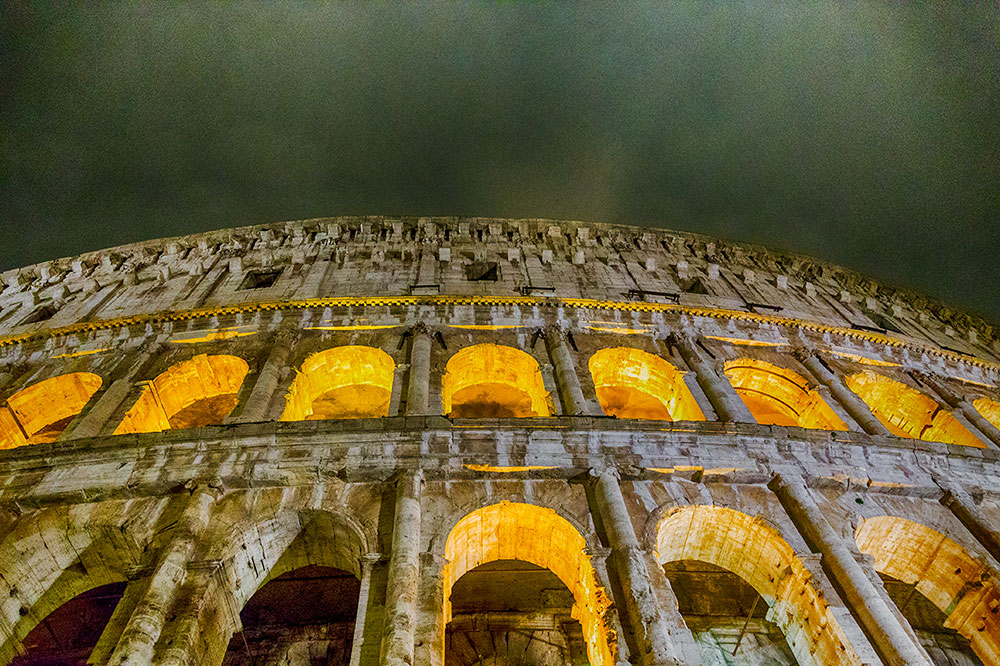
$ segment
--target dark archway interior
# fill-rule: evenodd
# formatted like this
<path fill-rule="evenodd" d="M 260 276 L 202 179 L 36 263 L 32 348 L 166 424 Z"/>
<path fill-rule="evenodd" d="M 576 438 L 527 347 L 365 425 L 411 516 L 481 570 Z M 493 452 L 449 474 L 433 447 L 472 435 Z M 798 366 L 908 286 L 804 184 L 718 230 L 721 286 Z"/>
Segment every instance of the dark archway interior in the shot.
<path fill-rule="evenodd" d="M 767 619 L 768 605 L 755 589 L 734 573 L 712 564 L 691 560 L 682 560 L 665 564 L 663 568 L 677 599 L 679 609 L 686 623 L 693 634 L 706 664 L 796 666 L 797 662 L 790 649 L 780 628 Z"/>
<path fill-rule="evenodd" d="M 227 666 L 242 666 L 246 664 L 291 663 L 312 666 L 336 666 L 349 664 L 361 582 L 354 575 L 336 568 L 311 565 L 292 570 L 273 579 L 260 588 L 246 604 L 240 614 L 243 630 L 232 637 L 223 664 Z"/>
<path fill-rule="evenodd" d="M 944 626 L 946 615 L 912 585 L 880 573 L 885 588 L 891 598 L 908 622 L 936 666 L 983 666 L 982 661 L 975 655 L 968 641 L 955 630 Z"/>
<path fill-rule="evenodd" d="M 472 569 L 455 582 L 451 592 L 452 618 L 447 627 L 445 666 L 470 666 L 481 663 L 541 666 L 582 666 L 588 662 L 581 624 L 570 616 L 574 600 L 570 591 L 555 574 L 547 569 L 520 560 L 497 560 Z"/>
<path fill-rule="evenodd" d="M 31 631 L 23 642 L 28 654 L 14 658 L 9 666 L 85 666 L 103 631 L 124 593 L 126 583 L 120 582 L 96 587 L 75 597 L 52 612 Z"/>

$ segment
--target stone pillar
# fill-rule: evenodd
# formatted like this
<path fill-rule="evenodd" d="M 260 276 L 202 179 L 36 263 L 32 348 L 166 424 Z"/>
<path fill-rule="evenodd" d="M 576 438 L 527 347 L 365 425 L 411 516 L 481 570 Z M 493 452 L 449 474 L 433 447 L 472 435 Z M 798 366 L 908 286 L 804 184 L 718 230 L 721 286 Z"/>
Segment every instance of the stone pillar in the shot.
<path fill-rule="evenodd" d="M 195 666 L 194 658 L 198 639 L 210 629 L 201 626 L 204 608 L 220 563 L 216 561 L 206 561 L 191 564 L 188 577 L 175 608 L 176 615 L 162 633 L 163 637 L 162 643 L 169 638 L 169 643 L 152 663 L 156 666 Z M 220 591 L 216 585 L 214 598 L 219 604 L 219 598 L 229 591 Z M 222 618 L 221 611 L 215 615 Z"/>
<path fill-rule="evenodd" d="M 357 612 L 352 642 L 349 666 L 359 666 L 361 662 L 362 649 L 364 638 L 371 584 L 371 575 L 373 566 L 382 559 L 380 553 L 370 553 L 363 556 L 360 561 L 361 571 L 360 585 Z"/>
<path fill-rule="evenodd" d="M 989 521 L 967 493 L 962 488 L 947 488 L 940 500 L 941 504 L 947 507 L 972 534 L 993 558 L 1000 562 L 1000 533 L 990 527 Z"/>
<path fill-rule="evenodd" d="M 623 664 L 630 663 L 630 653 L 620 618 L 620 612 L 621 604 L 617 602 L 612 587 L 607 565 L 607 560 L 612 552 L 610 548 L 589 548 L 585 551 L 591 562 L 599 585 L 603 587 L 607 596 L 614 610 L 604 619 L 609 632 L 613 632 L 615 639 L 612 655 L 615 659 L 616 664 Z"/>
<path fill-rule="evenodd" d="M 111 425 L 109 421 L 126 398 L 133 386 L 135 377 L 159 351 L 161 345 L 155 344 L 143 350 L 133 360 L 115 368 L 115 374 L 122 370 L 122 374 L 116 379 L 99 395 L 90 408 L 83 411 L 72 420 L 69 425 L 59 436 L 60 441 L 99 436 L 104 430 L 108 435 L 107 426 Z M 112 424 L 117 427 L 118 423 Z"/>
<path fill-rule="evenodd" d="M 621 608 L 626 613 L 638 650 L 637 660 L 643 666 L 680 666 L 674 658 L 669 628 L 663 616 L 647 569 L 642 550 L 629 515 L 616 473 L 609 470 L 601 472 L 591 472 L 596 477 L 593 486 L 597 517 L 604 528 L 611 550 L 611 557 L 624 598 Z"/>
<path fill-rule="evenodd" d="M 417 324 L 412 330 L 409 377 L 407 395 L 406 416 L 429 415 L 429 388 L 430 358 L 432 343 L 432 333 L 428 327 L 423 324 Z"/>
<path fill-rule="evenodd" d="M 417 610 L 420 575 L 421 500 L 423 481 L 422 472 L 402 472 L 396 481 L 396 500 L 392 539 L 392 550 L 390 558 L 386 593 L 385 626 L 382 642 L 380 663 L 384 666 L 410 666 L 413 662 L 415 623 Z"/>
<path fill-rule="evenodd" d="M 216 496 L 214 491 L 206 486 L 199 486 L 194 489 L 175 528 L 175 532 L 163 548 L 148 582 L 148 586 L 126 624 L 121 637 L 108 662 L 109 666 L 123 666 L 152 663 L 153 649 L 162 631 L 178 591 L 186 576 L 188 563 L 196 547 L 198 535 L 208 523 Z"/>
<path fill-rule="evenodd" d="M 589 411 L 587 402 L 584 396 L 576 370 L 574 360 L 570 352 L 566 334 L 559 326 L 549 326 L 543 331 L 547 350 L 554 369 L 557 387 L 565 415 L 586 415 Z"/>
<path fill-rule="evenodd" d="M 241 413 L 237 417 L 226 418 L 226 423 L 251 423 L 269 420 L 269 409 L 276 392 L 283 372 L 286 368 L 289 356 L 298 338 L 298 330 L 289 326 L 281 326 L 272 338 L 270 351 L 257 377 L 252 390 Z"/>
<path fill-rule="evenodd" d="M 952 409 L 958 412 L 952 416 L 963 416 L 968 423 L 963 425 L 974 427 L 970 431 L 985 443 L 990 444 L 992 449 L 1000 447 L 1000 430 L 979 413 L 977 409 L 963 396 L 958 394 L 938 379 L 922 372 L 919 376 L 921 381 L 930 386 L 935 393 Z"/>
<path fill-rule="evenodd" d="M 416 666 L 443 666 L 444 661 L 446 625 L 444 619 L 444 574 L 448 561 L 441 555 L 425 551 L 421 556 L 421 589 L 416 637 L 415 662 Z"/>
<path fill-rule="evenodd" d="M 874 415 L 868 406 L 857 394 L 852 391 L 812 352 L 801 350 L 795 355 L 817 380 L 827 387 L 832 395 L 865 432 L 872 435 L 890 435 L 889 431 Z"/>
<path fill-rule="evenodd" d="M 674 333 L 668 340 L 668 344 L 675 346 L 683 359 L 690 369 L 694 371 L 698 383 L 711 403 L 720 421 L 756 423 L 756 419 L 752 415 L 729 381 L 714 370 L 702 357 L 688 338 Z"/>
<path fill-rule="evenodd" d="M 856 550 L 849 547 L 830 525 L 810 495 L 801 479 L 788 478 L 776 475 L 768 485 L 775 494 L 797 528 L 811 548 L 822 554 L 822 565 L 881 655 L 886 666 L 933 666 L 929 656 L 903 626 L 885 599 L 876 588 L 855 557 Z"/>

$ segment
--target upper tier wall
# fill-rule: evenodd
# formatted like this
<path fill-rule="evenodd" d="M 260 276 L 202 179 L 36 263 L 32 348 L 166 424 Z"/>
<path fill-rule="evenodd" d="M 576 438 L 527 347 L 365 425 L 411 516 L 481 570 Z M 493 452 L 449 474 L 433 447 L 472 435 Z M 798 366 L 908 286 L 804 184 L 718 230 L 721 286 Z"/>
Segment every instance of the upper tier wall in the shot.
<path fill-rule="evenodd" d="M 476 218 L 341 217 L 262 225 L 131 244 L 4 272 L 0 301 L 0 340 L 94 321 L 245 304 L 335 298 L 427 295 L 556 298 L 623 302 L 644 301 L 743 311 L 882 333 L 923 346 L 932 345 L 994 363 L 1000 360 L 1000 342 L 992 326 L 980 319 L 913 293 L 882 285 L 856 273 L 800 255 L 686 233 L 597 223 Z"/>

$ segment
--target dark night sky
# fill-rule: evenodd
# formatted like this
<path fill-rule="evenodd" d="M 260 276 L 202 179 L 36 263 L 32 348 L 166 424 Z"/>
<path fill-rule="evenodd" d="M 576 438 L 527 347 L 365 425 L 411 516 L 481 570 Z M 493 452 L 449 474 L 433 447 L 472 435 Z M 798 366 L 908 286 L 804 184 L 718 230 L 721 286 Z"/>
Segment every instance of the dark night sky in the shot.
<path fill-rule="evenodd" d="M 1000 323 L 1000 3 L 986 1 L 917 7 L 885 3 L 606 5 L 401 5 L 259 6 L 133 3 L 107 6 L 4 3 L 0 9 L 0 269 L 138 240 L 248 224 L 340 214 L 419 214 L 550 217 L 656 225 L 763 243 L 814 255 L 970 308 Z"/>

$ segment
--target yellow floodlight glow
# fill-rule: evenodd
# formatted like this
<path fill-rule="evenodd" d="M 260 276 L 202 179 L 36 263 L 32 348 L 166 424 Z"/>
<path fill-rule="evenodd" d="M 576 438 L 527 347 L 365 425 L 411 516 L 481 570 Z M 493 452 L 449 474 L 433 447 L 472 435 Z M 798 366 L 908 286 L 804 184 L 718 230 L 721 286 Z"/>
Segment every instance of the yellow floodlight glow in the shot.
<path fill-rule="evenodd" d="M 76 372 L 53 377 L 31 385 L 10 396 L 4 406 L 0 408 L 0 449 L 8 449 L 27 445 L 53 442 L 76 415 L 80 413 L 93 395 L 102 385 L 101 376 L 86 372 Z"/>
<path fill-rule="evenodd" d="M 481 418 L 549 416 L 551 412 L 548 392 L 546 391 L 537 361 L 526 352 L 510 347 L 487 343 L 470 346 L 454 354 L 448 362 L 442 381 L 442 396 L 443 414 L 453 418 Z"/>
<path fill-rule="evenodd" d="M 857 393 L 892 434 L 903 437 L 981 448 L 987 448 L 984 444 L 933 399 L 923 393 L 900 382 L 866 370 L 847 377 L 844 382 L 853 391 Z"/>
<path fill-rule="evenodd" d="M 742 358 L 726 362 L 724 371 L 729 380 L 758 423 L 766 425 L 794 426 L 817 429 L 844 431 L 848 429 L 844 421 L 837 416 L 815 389 L 811 389 L 806 379 L 792 371 L 761 360 Z"/>
<path fill-rule="evenodd" d="M 1000 428 L 1000 402 L 995 401 L 987 398 L 980 398 L 973 401 L 973 406 L 985 419 L 998 428 Z"/>
<path fill-rule="evenodd" d="M 706 418 L 684 381 L 684 374 L 660 357 L 641 350 L 625 347 L 600 350 L 592 355 L 588 364 L 600 404 L 606 414 L 622 418 L 679 421 L 702 421 Z"/>
<path fill-rule="evenodd" d="M 384 417 L 388 415 L 396 364 L 384 350 L 366 346 L 351 345 L 331 348 L 309 356 L 302 365 L 289 391 L 284 411 L 280 417 L 282 421 Z"/>

